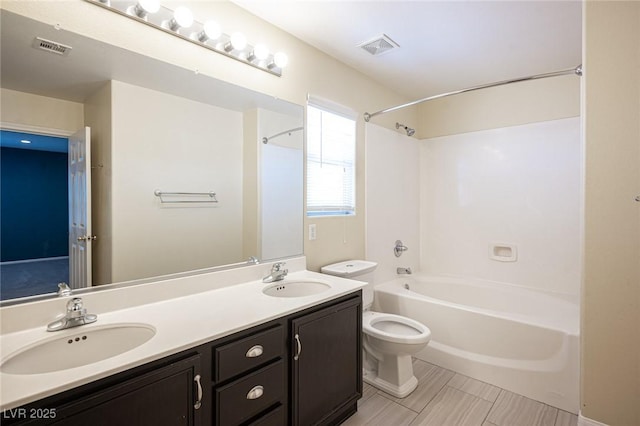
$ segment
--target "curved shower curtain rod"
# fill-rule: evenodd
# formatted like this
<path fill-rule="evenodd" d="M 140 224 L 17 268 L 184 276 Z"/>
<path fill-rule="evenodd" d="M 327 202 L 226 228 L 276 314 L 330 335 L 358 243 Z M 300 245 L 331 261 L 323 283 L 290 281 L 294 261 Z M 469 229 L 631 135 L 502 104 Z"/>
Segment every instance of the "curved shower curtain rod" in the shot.
<path fill-rule="evenodd" d="M 282 135 L 287 134 L 291 134 L 291 133 L 296 131 L 300 131 L 304 129 L 304 127 L 297 127 L 299 128 L 295 128 L 287 130 L 271 136 L 269 137 L 264 137 L 262 138 L 262 142 L 263 144 L 267 144 L 269 140 Z"/>
<path fill-rule="evenodd" d="M 372 113 L 364 112 L 364 121 L 369 122 L 372 117 L 421 103 L 427 101 L 442 98 L 453 95 L 491 87 L 499 86 L 513 83 L 526 81 L 546 78 L 572 74 L 582 76 L 582 65 L 578 65 L 577 67 L 554 72 L 535 75 L 485 84 L 463 89 L 431 96 L 404 104 L 382 110 Z"/>

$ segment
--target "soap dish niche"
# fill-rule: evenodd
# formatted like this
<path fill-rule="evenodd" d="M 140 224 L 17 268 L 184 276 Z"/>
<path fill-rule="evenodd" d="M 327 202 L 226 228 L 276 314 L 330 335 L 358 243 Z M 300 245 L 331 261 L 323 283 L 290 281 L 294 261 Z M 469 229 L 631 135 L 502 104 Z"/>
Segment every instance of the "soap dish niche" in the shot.
<path fill-rule="evenodd" d="M 489 243 L 489 258 L 492 260 L 504 262 L 513 262 L 517 261 L 517 247 L 515 244 L 495 243 Z"/>

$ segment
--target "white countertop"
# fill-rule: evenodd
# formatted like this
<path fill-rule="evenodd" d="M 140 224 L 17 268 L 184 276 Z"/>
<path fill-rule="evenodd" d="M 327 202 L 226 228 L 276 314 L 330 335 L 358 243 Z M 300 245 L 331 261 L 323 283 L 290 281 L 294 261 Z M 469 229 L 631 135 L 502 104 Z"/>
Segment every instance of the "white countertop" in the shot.
<path fill-rule="evenodd" d="M 273 297 L 263 294 L 262 290 L 269 285 L 257 280 L 126 308 L 99 313 L 96 323 L 57 332 L 46 332 L 46 324 L 36 327 L 0 335 L 0 345 L 3 361 L 19 350 L 40 340 L 74 334 L 79 331 L 111 324 L 134 323 L 149 324 L 157 330 L 155 336 L 140 346 L 129 351 L 102 361 L 75 368 L 42 374 L 19 375 L 0 372 L 0 410 L 11 409 L 164 357 L 310 307 L 356 291 L 366 283 L 321 274 L 304 270 L 288 274 L 284 282 L 307 280 L 321 281 L 331 284 L 331 289 L 315 295 L 300 297 Z M 215 273 L 210 276 L 200 275 L 193 279 L 216 279 Z M 91 305 L 86 303 L 87 312 L 92 313 Z"/>

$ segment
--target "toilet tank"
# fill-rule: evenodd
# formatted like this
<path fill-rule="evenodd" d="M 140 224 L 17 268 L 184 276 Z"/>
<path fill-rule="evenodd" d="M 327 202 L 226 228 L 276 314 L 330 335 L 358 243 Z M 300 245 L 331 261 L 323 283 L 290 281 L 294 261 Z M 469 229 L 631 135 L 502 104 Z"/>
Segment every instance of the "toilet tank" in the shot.
<path fill-rule="evenodd" d="M 323 266 L 320 272 L 330 275 L 362 281 L 368 283 L 363 289 L 363 309 L 369 309 L 373 302 L 373 271 L 377 268 L 377 263 L 375 262 L 360 260 L 350 260 Z"/>

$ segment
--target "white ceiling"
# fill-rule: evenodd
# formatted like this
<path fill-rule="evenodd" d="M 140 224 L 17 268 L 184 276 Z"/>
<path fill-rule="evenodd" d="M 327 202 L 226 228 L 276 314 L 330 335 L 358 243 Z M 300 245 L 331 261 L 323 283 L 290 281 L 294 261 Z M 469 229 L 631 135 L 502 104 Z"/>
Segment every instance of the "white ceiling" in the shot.
<path fill-rule="evenodd" d="M 236 4 L 361 72 L 410 99 L 416 99 L 441 93 L 487 83 L 572 68 L 581 63 L 581 1 L 339 1 L 317 0 L 313 1 L 233 0 Z M 373 56 L 356 46 L 383 33 L 399 44 L 400 48 L 379 56 Z"/>

